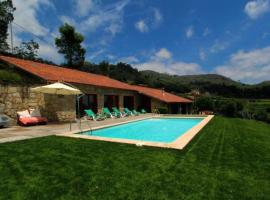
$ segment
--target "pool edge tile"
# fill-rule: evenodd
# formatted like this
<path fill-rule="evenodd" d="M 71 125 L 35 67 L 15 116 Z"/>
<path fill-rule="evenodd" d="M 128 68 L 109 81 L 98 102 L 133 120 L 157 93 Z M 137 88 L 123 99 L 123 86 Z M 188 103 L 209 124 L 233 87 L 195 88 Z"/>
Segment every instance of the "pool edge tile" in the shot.
<path fill-rule="evenodd" d="M 208 124 L 214 116 L 215 115 L 209 115 L 207 116 L 173 116 L 175 118 L 204 118 L 201 122 L 190 129 L 182 135 L 180 136 L 174 141 L 170 143 L 154 142 L 149 142 L 137 140 L 120 139 L 112 138 L 108 138 L 96 136 L 92 136 L 80 134 L 79 135 L 77 131 L 68 132 L 64 134 L 59 134 L 56 136 L 60 136 L 74 138 L 78 138 L 85 139 L 102 141 L 120 143 L 128 144 L 132 144 L 138 146 L 145 146 L 154 147 L 167 148 L 181 150 L 199 133 L 202 128 Z M 125 122 L 117 123 L 112 124 L 103 126 L 95 127 L 93 130 L 124 124 L 152 118 L 168 118 L 173 117 L 171 116 L 167 116 L 158 115 L 154 116 L 148 117 L 142 119 L 130 120 Z"/>

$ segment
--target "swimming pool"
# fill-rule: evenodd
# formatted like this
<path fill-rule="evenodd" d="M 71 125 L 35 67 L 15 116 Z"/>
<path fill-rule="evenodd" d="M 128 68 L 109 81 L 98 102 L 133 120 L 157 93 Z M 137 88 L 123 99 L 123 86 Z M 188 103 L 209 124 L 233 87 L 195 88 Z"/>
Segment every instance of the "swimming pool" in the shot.
<path fill-rule="evenodd" d="M 134 122 L 131 122 L 124 124 L 104 128 L 82 133 L 84 135 L 95 136 L 107 138 L 118 139 L 134 140 L 138 141 L 155 142 L 170 143 L 174 141 L 193 127 L 200 123 L 204 118 L 150 118 L 152 119 L 147 119 Z"/>

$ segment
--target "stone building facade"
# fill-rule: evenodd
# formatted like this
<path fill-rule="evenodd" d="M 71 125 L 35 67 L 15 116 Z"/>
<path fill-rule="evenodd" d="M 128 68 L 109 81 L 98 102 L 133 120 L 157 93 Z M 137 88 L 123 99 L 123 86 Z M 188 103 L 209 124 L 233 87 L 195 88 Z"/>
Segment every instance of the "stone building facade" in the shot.
<path fill-rule="evenodd" d="M 91 109 L 95 112 L 101 113 L 103 106 L 112 110 L 113 107 L 117 107 L 122 111 L 126 108 L 139 110 L 143 108 L 148 112 L 152 112 L 160 107 L 171 113 L 188 113 L 188 105 L 191 105 L 192 101 L 188 99 L 169 93 L 161 89 L 156 89 L 143 86 L 127 84 L 106 76 L 83 72 L 78 70 L 70 69 L 38 62 L 0 55 L 0 60 L 1 66 L 15 73 L 24 80 L 28 86 L 16 85 L 10 85 L 4 80 L 0 80 L 0 104 L 4 105 L 4 113 L 16 120 L 16 112 L 31 108 L 39 108 L 42 115 L 52 121 L 70 121 L 75 119 L 78 115 L 82 116 L 85 109 Z M 60 81 L 76 87 L 85 94 L 78 100 L 76 96 L 69 96 L 46 94 L 34 93 L 30 91 L 30 87 L 39 86 Z"/>
<path fill-rule="evenodd" d="M 3 113 L 7 115 L 16 121 L 17 116 L 17 112 L 31 108 L 39 108 L 42 115 L 47 117 L 51 121 L 63 121 L 63 122 L 67 121 L 74 120 L 76 116 L 76 100 L 75 96 L 65 96 L 44 94 L 31 92 L 29 87 L 16 86 L 0 85 L 0 102 L 3 106 Z"/>
<path fill-rule="evenodd" d="M 32 108 L 40 108 L 41 114 L 49 119 L 49 121 L 56 121 L 65 122 L 74 120 L 76 117 L 76 96 L 71 96 L 57 95 L 37 93 L 30 91 L 30 87 L 16 86 L 4 85 L 0 85 L 0 104 L 4 105 L 3 108 L 3 112 L 10 117 L 16 121 L 17 116 L 16 112 Z M 97 111 L 98 113 L 102 112 L 102 108 L 104 107 L 104 95 L 114 95 L 118 96 L 118 106 L 119 110 L 124 111 L 124 97 L 129 96 L 134 97 L 134 108 L 138 108 L 140 104 L 143 104 L 140 99 L 140 95 L 135 91 L 122 90 L 110 88 L 106 88 L 84 85 L 76 84 L 75 86 L 79 89 L 85 94 L 92 94 L 97 96 Z M 168 108 L 168 105 L 165 103 L 156 99 L 151 98 L 151 111 L 152 111 L 158 108 Z"/>

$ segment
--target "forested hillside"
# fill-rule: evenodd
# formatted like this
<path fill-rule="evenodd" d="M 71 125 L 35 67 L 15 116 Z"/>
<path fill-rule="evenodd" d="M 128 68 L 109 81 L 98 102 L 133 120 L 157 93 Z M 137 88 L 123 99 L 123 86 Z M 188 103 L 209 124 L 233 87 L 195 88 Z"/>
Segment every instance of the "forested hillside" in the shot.
<path fill-rule="evenodd" d="M 270 98 L 270 81 L 266 81 L 259 84 L 251 85 L 245 84 L 235 81 L 223 76 L 215 74 L 191 75 L 182 76 L 165 74 L 152 71 L 139 71 L 128 64 L 122 63 L 114 64 L 110 64 L 107 62 L 102 62 L 98 64 L 87 63 L 81 68 L 81 70 L 94 73 L 102 74 L 118 80 L 126 82 L 132 84 L 141 84 L 156 88 L 163 88 L 167 91 L 177 93 L 188 93 L 194 90 L 198 90 L 202 93 L 209 93 L 215 95 L 227 97 L 246 98 Z"/>

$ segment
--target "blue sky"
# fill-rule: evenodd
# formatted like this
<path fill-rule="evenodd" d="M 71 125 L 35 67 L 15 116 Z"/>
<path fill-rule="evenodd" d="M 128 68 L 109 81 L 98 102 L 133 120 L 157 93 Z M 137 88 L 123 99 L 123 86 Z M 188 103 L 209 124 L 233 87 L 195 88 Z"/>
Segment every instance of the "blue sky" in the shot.
<path fill-rule="evenodd" d="M 58 63 L 63 62 L 63 57 L 57 53 L 54 43 L 54 37 L 58 36 L 58 27 L 66 22 L 75 26 L 77 31 L 81 32 L 85 37 L 84 46 L 87 50 L 86 59 L 95 63 L 105 60 L 115 63 L 121 61 L 129 63 L 140 70 L 148 69 L 173 74 L 183 75 L 190 74 L 217 73 L 247 83 L 256 83 L 266 80 L 270 80 L 270 0 L 206 0 L 202 1 L 196 0 L 138 0 L 134 1 L 128 0 L 47 0 L 13 0 L 16 9 L 14 25 L 15 39 L 15 44 L 19 45 L 22 41 L 33 39 L 40 43 L 40 56 Z"/>

